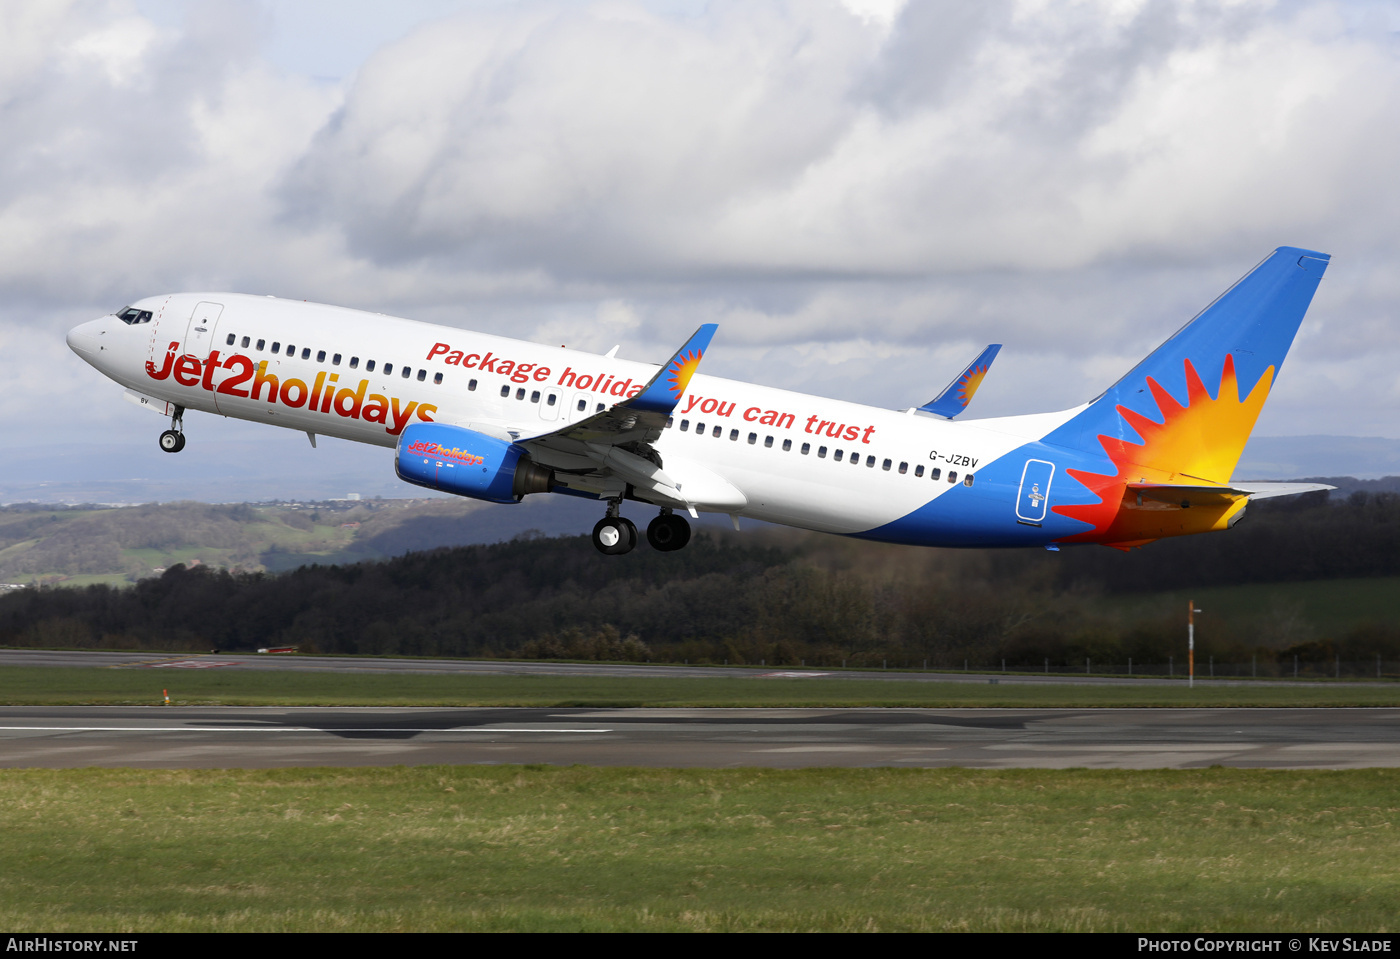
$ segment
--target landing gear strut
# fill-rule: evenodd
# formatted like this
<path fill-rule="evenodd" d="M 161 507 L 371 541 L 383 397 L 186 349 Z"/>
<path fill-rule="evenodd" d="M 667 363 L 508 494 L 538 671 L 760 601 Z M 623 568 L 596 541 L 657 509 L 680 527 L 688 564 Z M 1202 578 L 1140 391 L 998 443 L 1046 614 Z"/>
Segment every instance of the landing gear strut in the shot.
<path fill-rule="evenodd" d="M 663 508 L 660 513 L 647 527 L 647 541 L 652 548 L 661 551 L 672 551 L 682 549 L 688 542 L 691 535 L 691 525 L 681 516 L 675 515 L 670 508 Z"/>
<path fill-rule="evenodd" d="M 159 442 L 160 447 L 164 452 L 173 453 L 181 451 L 185 446 L 185 437 L 182 431 L 184 407 L 176 406 L 171 419 L 171 428 L 160 435 Z"/>
<path fill-rule="evenodd" d="M 637 540 L 637 529 L 631 521 L 620 515 L 620 500 L 613 500 L 609 502 L 607 515 L 595 525 L 592 535 L 593 544 L 604 555 L 619 555 L 629 552 L 635 547 Z"/>

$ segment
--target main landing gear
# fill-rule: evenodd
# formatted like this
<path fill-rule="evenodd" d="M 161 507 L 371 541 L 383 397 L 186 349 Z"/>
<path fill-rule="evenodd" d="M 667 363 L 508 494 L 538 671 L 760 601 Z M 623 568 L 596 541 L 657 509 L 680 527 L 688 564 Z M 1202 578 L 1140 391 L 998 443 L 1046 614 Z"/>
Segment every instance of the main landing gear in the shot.
<path fill-rule="evenodd" d="M 604 555 L 619 555 L 629 552 L 635 547 L 637 540 L 637 529 L 631 521 L 620 515 L 620 500 L 611 500 L 609 504 L 606 516 L 595 525 L 592 535 L 593 544 Z"/>
<path fill-rule="evenodd" d="M 652 548 L 661 551 L 674 551 L 683 548 L 689 541 L 691 534 L 690 524 L 682 517 L 674 514 L 670 508 L 663 508 L 658 516 L 647 527 L 647 541 Z"/>
<path fill-rule="evenodd" d="M 595 525 L 592 536 L 595 547 L 604 555 L 620 555 L 631 551 L 636 545 L 638 536 L 635 524 L 620 515 L 620 501 L 610 501 L 607 516 Z M 675 515 L 671 509 L 663 508 L 660 514 L 648 525 L 646 535 L 648 544 L 657 551 L 672 551 L 680 549 L 688 543 L 691 535 L 690 525 L 683 517 Z"/>
<path fill-rule="evenodd" d="M 164 452 L 173 453 L 181 451 L 185 446 L 186 441 L 182 429 L 184 408 L 176 405 L 171 422 L 171 429 L 165 431 L 160 435 L 159 442 L 160 447 Z"/>

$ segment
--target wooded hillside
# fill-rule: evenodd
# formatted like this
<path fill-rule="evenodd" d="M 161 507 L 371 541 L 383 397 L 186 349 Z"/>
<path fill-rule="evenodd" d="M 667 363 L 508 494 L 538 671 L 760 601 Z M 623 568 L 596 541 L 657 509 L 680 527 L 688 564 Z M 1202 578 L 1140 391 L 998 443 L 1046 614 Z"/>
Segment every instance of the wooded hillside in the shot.
<path fill-rule="evenodd" d="M 294 644 L 307 651 L 372 654 L 532 656 L 820 664 L 930 661 L 932 665 L 1009 663 L 1162 662 L 1181 645 L 1183 610 L 1176 589 L 1215 590 L 1238 584 L 1350 582 L 1400 576 L 1400 495 L 1360 493 L 1334 505 L 1319 495 L 1253 506 L 1248 520 L 1233 531 L 1161 542 L 1127 554 L 1097 546 L 1045 551 L 956 551 L 898 547 L 786 530 L 700 535 L 684 552 L 661 554 L 642 548 L 624 557 L 600 557 L 584 537 L 523 539 L 501 544 L 420 552 L 385 561 L 303 568 L 279 575 L 178 566 L 129 588 L 25 589 L 0 597 L 0 644 L 208 650 Z M 1400 658 L 1392 584 L 1377 579 L 1370 610 L 1352 608 L 1330 622 L 1300 622 L 1285 588 L 1274 601 L 1246 615 L 1202 619 L 1200 652 L 1223 660 L 1301 655 L 1307 660 Z"/>

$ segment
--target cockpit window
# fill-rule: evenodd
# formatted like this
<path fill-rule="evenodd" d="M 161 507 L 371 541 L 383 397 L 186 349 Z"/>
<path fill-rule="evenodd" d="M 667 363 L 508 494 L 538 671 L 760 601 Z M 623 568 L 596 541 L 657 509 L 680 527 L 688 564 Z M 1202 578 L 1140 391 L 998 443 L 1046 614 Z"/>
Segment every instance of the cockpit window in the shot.
<path fill-rule="evenodd" d="M 128 325 L 142 324 L 151 322 L 153 315 L 152 311 L 140 310 L 133 307 L 125 307 L 115 315 Z"/>

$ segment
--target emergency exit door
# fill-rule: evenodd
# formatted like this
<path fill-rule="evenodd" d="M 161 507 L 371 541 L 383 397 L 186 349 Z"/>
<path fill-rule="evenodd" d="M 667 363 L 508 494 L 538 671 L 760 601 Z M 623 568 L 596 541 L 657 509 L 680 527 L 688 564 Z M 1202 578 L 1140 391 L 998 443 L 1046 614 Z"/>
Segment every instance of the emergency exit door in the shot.
<path fill-rule="evenodd" d="M 1024 525 L 1041 526 L 1048 511 L 1048 497 L 1055 468 L 1054 464 L 1045 460 L 1029 459 L 1024 466 L 1016 507 L 1016 520 Z"/>

